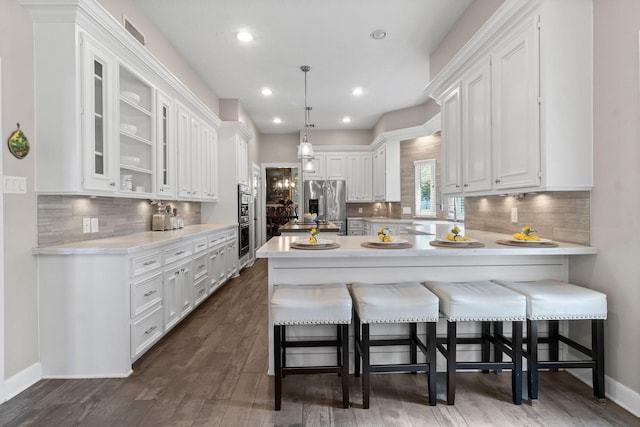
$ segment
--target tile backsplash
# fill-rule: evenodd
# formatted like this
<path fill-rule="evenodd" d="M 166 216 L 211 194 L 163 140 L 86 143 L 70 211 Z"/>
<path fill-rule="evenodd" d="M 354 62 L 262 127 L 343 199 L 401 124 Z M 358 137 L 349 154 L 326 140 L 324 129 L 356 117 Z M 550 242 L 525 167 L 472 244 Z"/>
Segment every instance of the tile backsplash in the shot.
<path fill-rule="evenodd" d="M 90 198 L 86 196 L 74 196 L 44 195 L 38 197 L 38 246 L 49 246 L 107 237 L 118 236 L 151 230 L 151 219 L 156 210 L 156 205 L 151 205 L 149 199 L 137 199 L 102 197 Z M 186 225 L 201 224 L 201 204 L 196 202 L 171 201 L 167 203 L 178 210 L 178 214 L 184 221 Z M 99 226 L 99 231 L 95 233 L 83 233 L 83 218 L 98 218 Z"/>
<path fill-rule="evenodd" d="M 536 230 L 538 236 L 558 241 L 579 244 L 590 245 L 590 191 L 581 192 L 555 192 L 527 194 L 519 198 L 509 196 L 469 197 L 465 198 L 465 228 L 511 234 L 520 230 L 527 224 Z M 511 208 L 517 208 L 518 214 L 518 223 L 511 223 Z"/>

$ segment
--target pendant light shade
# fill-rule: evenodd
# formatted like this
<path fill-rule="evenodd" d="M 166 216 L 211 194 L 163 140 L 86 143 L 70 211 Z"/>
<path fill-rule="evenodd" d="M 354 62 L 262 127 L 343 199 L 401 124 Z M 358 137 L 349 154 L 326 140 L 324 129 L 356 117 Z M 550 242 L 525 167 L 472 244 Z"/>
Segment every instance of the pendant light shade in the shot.
<path fill-rule="evenodd" d="M 307 72 L 310 71 L 310 67 L 305 65 L 299 68 L 304 72 L 305 93 L 304 91 L 305 103 L 304 135 L 301 142 L 298 146 L 298 151 L 297 156 L 301 159 L 314 159 L 313 147 L 311 143 L 309 142 L 307 133 L 309 125 L 308 120 L 311 107 L 307 106 Z M 312 162 L 307 162 L 307 163 L 312 164 Z"/>

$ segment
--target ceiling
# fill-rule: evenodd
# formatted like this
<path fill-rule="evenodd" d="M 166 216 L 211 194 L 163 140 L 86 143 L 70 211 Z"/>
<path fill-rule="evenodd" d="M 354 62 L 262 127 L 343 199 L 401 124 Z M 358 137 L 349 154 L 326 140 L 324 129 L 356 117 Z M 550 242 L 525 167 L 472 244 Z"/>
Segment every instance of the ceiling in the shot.
<path fill-rule="evenodd" d="M 161 31 L 220 99 L 238 99 L 261 133 L 285 133 L 298 132 L 304 128 L 304 75 L 299 66 L 308 65 L 312 68 L 307 74 L 307 101 L 311 108 L 310 121 L 316 130 L 357 129 L 372 129 L 383 113 L 425 103 L 427 99 L 423 91 L 429 80 L 429 55 L 473 0 L 158 0 L 134 0 L 146 15 Z M 255 39 L 248 43 L 239 42 L 235 36 L 240 29 L 250 31 Z M 382 40 L 371 39 L 370 32 L 382 28 L 388 35 Z M 361 87 L 364 92 L 360 97 L 350 94 L 355 87 Z M 269 87 L 273 93 L 269 97 L 261 94 L 262 87 Z M 275 116 L 281 118 L 282 123 L 278 125 L 272 122 Z M 351 123 L 342 123 L 343 116 L 351 117 Z"/>

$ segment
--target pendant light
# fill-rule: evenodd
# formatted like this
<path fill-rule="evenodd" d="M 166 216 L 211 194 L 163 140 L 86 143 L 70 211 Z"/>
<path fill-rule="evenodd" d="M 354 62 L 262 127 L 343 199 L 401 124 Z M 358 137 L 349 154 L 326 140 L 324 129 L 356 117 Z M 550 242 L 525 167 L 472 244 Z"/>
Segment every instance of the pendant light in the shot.
<path fill-rule="evenodd" d="M 310 66 L 304 65 L 299 68 L 304 72 L 305 94 L 305 112 L 304 133 L 302 141 L 298 147 L 298 158 L 307 160 L 307 164 L 311 163 L 309 160 L 314 158 L 313 149 L 311 144 L 308 139 L 308 133 L 307 135 L 309 124 L 308 120 L 309 118 L 309 112 L 311 111 L 311 107 L 307 106 L 307 72 L 310 71 Z"/>

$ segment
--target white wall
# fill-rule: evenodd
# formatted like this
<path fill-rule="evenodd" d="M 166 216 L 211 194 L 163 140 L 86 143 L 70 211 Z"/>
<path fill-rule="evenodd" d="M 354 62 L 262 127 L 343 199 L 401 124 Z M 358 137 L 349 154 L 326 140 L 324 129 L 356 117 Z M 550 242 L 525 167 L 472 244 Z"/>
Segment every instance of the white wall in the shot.
<path fill-rule="evenodd" d="M 640 372 L 637 365 L 640 352 L 640 335 L 637 330 L 640 323 L 640 244 L 640 177 L 638 166 L 640 162 L 639 127 L 640 114 L 639 53 L 640 3 L 636 0 L 594 0 L 594 188 L 592 192 L 591 242 L 599 251 L 597 256 L 571 261 L 570 280 L 607 293 L 609 317 L 606 323 L 606 375 L 635 392 L 640 400 Z M 639 412 L 640 401 L 636 399 L 636 416 Z"/>
<path fill-rule="evenodd" d="M 3 71 L 2 90 L 4 107 L 2 113 L 3 130 L 2 141 L 4 175 L 27 177 L 27 195 L 3 194 L 4 212 L 4 315 L 4 379 L 10 378 L 16 374 L 38 363 L 37 290 L 36 258 L 31 255 L 31 249 L 37 245 L 37 233 L 36 196 L 33 190 L 35 162 L 34 152 L 37 148 L 38 138 L 34 133 L 34 103 L 33 43 L 31 18 L 16 0 L 0 0 L 0 55 L 3 59 Z M 6 151 L 6 138 L 18 121 L 30 141 L 32 152 L 24 159 L 18 160 Z"/>

